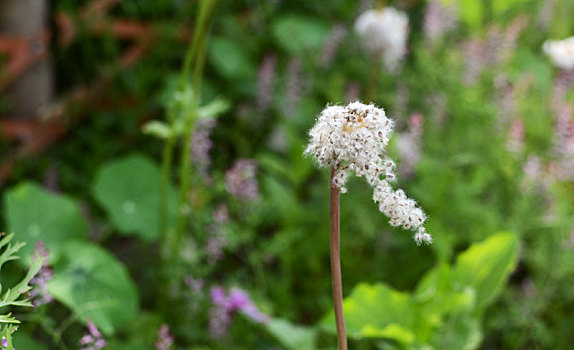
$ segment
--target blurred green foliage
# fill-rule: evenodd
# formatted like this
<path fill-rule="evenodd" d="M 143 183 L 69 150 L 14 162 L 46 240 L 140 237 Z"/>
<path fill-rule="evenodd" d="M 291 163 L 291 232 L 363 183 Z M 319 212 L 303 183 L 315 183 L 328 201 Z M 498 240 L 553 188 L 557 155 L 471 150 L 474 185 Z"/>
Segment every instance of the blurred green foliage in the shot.
<path fill-rule="evenodd" d="M 391 155 L 404 167 L 399 138 L 408 133 L 409 116 L 420 112 L 424 120 L 419 159 L 412 171 L 399 176 L 399 184 L 429 214 L 428 229 L 436 241 L 430 248 L 416 247 L 408 233 L 390 227 L 372 202 L 369 187 L 351 179 L 348 194 L 342 196 L 342 261 L 346 315 L 353 349 L 565 349 L 571 348 L 574 299 L 574 245 L 571 234 L 574 211 L 574 186 L 572 180 L 530 178 L 524 167 L 533 156 L 540 160 L 542 173 L 549 172 L 557 161 L 553 96 L 559 73 L 540 51 L 544 40 L 574 35 L 573 1 L 556 0 L 550 21 L 540 21 L 542 1 L 458 1 L 458 24 L 435 41 L 426 37 L 424 23 L 425 1 L 388 1 L 408 13 L 410 23 L 409 52 L 399 73 L 391 74 L 374 65 L 363 51 L 352 27 L 362 4 L 354 1 L 220 1 L 214 20 L 201 92 L 205 117 L 219 116 L 210 138 L 213 142 L 209 178 L 193 169 L 186 240 L 180 247 L 182 265 L 173 268 L 205 283 L 198 294 L 188 285 L 180 286 L 169 316 L 158 310 L 157 294 L 162 285 L 157 277 L 161 143 L 182 133 L 180 112 L 190 100 L 177 89 L 180 66 L 188 43 L 175 38 L 181 26 L 194 27 L 195 2 L 126 0 L 109 11 L 114 17 L 147 22 L 157 30 L 158 40 L 135 67 L 124 70 L 113 64 L 127 44 L 109 34 L 93 37 L 77 17 L 87 1 L 55 0 L 53 10 L 71 13 L 80 27 L 79 40 L 66 49 L 54 49 L 53 60 L 61 96 L 78 84 L 95 83 L 104 73 L 114 77 L 94 103 L 69 110 L 69 134 L 40 156 L 17 164 L 3 194 L 4 229 L 28 244 L 21 252 L 28 257 L 34 244 L 42 239 L 50 250 L 55 275 L 49 287 L 58 302 L 23 315 L 31 320 L 15 336 L 16 348 L 43 349 L 32 341 L 60 350 L 50 330 L 59 330 L 63 342 L 73 349 L 81 335 L 88 315 L 106 335 L 111 349 L 153 349 L 159 325 L 168 323 L 179 349 L 333 349 L 328 240 L 328 174 L 301 155 L 315 117 L 327 103 L 345 103 L 350 95 L 381 105 L 397 122 L 397 133 L 391 142 Z M 226 338 L 213 340 L 208 331 L 212 307 L 209 288 L 220 285 L 246 289 L 259 309 L 270 316 L 270 322 L 261 325 L 242 315 L 236 315 Z M 260 198 L 247 203 L 230 195 L 225 183 L 226 173 L 239 157 L 257 160 Z M 496 33 L 503 35 L 521 15 L 527 22 L 503 59 L 484 64 L 475 78 L 467 81 L 468 70 L 489 49 L 508 49 L 494 39 Z M 523 150 L 515 152 L 508 150 L 508 135 L 514 118 L 524 125 Z M 227 239 L 222 259 L 212 262 L 206 250 L 214 229 Z M 328 60 L 323 57 L 336 25 L 347 30 Z M 214 217 L 222 204 L 228 207 L 229 220 L 221 226 Z M 474 40 L 483 50 L 469 54 L 466 48 Z M 57 173 L 56 186 L 46 179 L 51 172 Z M 563 102 L 574 103 L 571 90 Z M 20 273 L 16 268 L 3 278 Z M 186 144 L 176 144 L 179 153 Z"/>

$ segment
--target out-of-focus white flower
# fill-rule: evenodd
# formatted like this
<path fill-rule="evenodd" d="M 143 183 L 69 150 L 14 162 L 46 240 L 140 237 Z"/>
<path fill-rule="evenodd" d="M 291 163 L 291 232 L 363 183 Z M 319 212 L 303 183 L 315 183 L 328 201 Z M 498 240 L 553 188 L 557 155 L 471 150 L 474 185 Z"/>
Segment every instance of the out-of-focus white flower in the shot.
<path fill-rule="evenodd" d="M 379 10 L 369 10 L 361 14 L 357 19 L 355 25 L 355 30 L 361 38 L 364 47 L 373 58 L 382 60 L 387 69 L 391 71 L 396 71 L 407 50 L 406 46 L 409 28 L 408 25 L 408 18 L 405 13 L 390 7 Z"/>
<path fill-rule="evenodd" d="M 387 155 L 386 147 L 393 130 L 393 121 L 387 117 L 383 109 L 378 108 L 372 104 L 366 105 L 359 102 L 354 102 L 346 106 L 328 106 L 323 110 L 314 126 L 310 131 L 310 142 L 304 153 L 313 156 L 321 167 L 329 167 L 334 170 L 333 185 L 340 188 L 342 193 L 346 191 L 344 187 L 349 170 L 354 171 L 357 177 L 364 177 L 374 190 L 373 200 L 379 204 L 379 210 L 390 218 L 390 225 L 395 226 L 401 226 L 405 229 L 417 231 L 414 237 L 417 244 L 432 242 L 432 237 L 428 234 L 423 226 L 426 217 L 423 211 L 417 207 L 415 201 L 406 197 L 404 191 L 400 190 L 394 191 L 389 183 L 396 179 L 394 172 L 395 164 Z"/>
<path fill-rule="evenodd" d="M 558 67 L 562 69 L 569 70 L 574 69 L 574 37 L 570 37 L 563 40 L 548 40 L 544 42 L 543 46 L 543 50 L 545 54 L 549 56 L 553 63 Z"/>

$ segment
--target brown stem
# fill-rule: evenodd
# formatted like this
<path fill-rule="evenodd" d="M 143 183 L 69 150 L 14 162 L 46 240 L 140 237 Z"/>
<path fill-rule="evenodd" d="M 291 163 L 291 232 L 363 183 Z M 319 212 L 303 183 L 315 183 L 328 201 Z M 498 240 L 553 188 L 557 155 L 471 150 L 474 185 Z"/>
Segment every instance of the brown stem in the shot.
<path fill-rule="evenodd" d="M 334 307 L 338 340 L 338 350 L 347 350 L 347 342 L 343 310 L 342 279 L 340 259 L 340 203 L 339 198 L 341 189 L 333 184 L 333 180 L 336 170 L 332 168 L 330 186 L 330 259 Z"/>

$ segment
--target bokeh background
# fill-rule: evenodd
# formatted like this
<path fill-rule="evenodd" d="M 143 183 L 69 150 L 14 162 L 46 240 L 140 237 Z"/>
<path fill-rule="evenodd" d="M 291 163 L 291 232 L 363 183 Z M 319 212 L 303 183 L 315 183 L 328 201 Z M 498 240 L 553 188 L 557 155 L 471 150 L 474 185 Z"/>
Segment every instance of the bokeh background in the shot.
<path fill-rule="evenodd" d="M 574 44 L 559 43 L 556 50 L 543 49 L 544 43 L 574 36 L 574 0 L 403 0 L 387 1 L 219 0 L 208 22 L 199 102 L 190 86 L 199 73 L 182 70 L 202 13 L 199 0 L 1 0 L 0 5 L 0 167 L 2 230 L 27 243 L 18 262 L 10 262 L 2 271 L 3 291 L 25 272 L 34 255 L 49 255 L 30 292 L 35 308 L 1 308 L 3 314 L 11 311 L 23 322 L 13 337 L 17 349 L 101 349 L 165 349 L 335 349 L 329 265 L 328 172 L 302 156 L 315 118 L 327 104 L 343 104 L 358 100 L 379 105 L 397 122 L 388 152 L 398 165 L 398 185 L 428 213 L 426 227 L 435 240 L 431 246 L 415 246 L 410 232 L 391 227 L 371 199 L 371 188 L 361 179 L 350 179 L 348 193 L 342 196 L 342 264 L 346 314 L 351 349 L 572 349 L 574 297 Z M 357 18 L 368 10 L 389 11 L 389 6 L 402 12 L 409 28 L 390 24 L 381 36 L 361 36 L 355 29 Z M 382 53 L 374 54 L 365 49 L 367 41 L 386 42 Z M 173 245 L 168 239 L 181 221 L 183 237 Z M 194 117 L 190 138 L 183 131 L 188 115 Z M 386 63 L 384 55 L 395 52 L 394 64 Z M 185 205 L 177 204 L 182 186 Z M 184 157 L 192 164 L 186 172 Z"/>

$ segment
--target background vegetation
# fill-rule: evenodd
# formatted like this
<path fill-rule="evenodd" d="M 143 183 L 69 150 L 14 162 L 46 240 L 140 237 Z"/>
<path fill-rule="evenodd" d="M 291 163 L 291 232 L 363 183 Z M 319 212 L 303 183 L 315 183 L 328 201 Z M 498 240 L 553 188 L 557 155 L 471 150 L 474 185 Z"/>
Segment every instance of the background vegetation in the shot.
<path fill-rule="evenodd" d="M 182 179 L 177 170 L 161 186 L 166 143 L 173 142 L 175 171 L 184 149 L 190 146 L 180 137 L 178 125 L 194 107 L 193 90 L 181 89 L 181 68 L 198 16 L 197 1 L 121 1 L 106 12 L 107 18 L 144 22 L 155 32 L 143 56 L 132 65 L 122 65 L 122 56 L 134 43 L 106 30 L 95 36 L 85 11 L 88 1 L 54 0 L 52 26 L 57 34 L 56 13 L 68 13 L 77 29 L 77 39 L 64 48 L 53 42 L 52 57 L 59 101 L 70 101 L 58 118 L 67 130 L 54 145 L 17 162 L 3 184 L 2 227 L 25 245 L 19 253 L 24 258 L 3 267 L 1 279 L 5 289 L 24 275 L 37 242 L 43 241 L 50 254 L 43 268 L 54 272 L 44 289 L 55 301 L 32 308 L 10 310 L 22 323 L 13 338 L 16 349 L 77 349 L 88 322 L 94 322 L 111 349 L 335 349 L 328 255 L 328 175 L 302 156 L 309 128 L 326 103 L 345 103 L 356 99 L 381 105 L 397 122 L 397 132 L 391 141 L 391 152 L 399 165 L 399 184 L 429 215 L 427 228 L 436 241 L 431 247 L 416 247 L 409 232 L 391 228 L 371 200 L 370 189 L 360 181 L 350 180 L 348 193 L 342 196 L 342 262 L 346 315 L 352 349 L 569 349 L 572 343 L 574 256 L 574 128 L 572 82 L 566 71 L 555 68 L 542 51 L 544 41 L 574 35 L 574 2 L 568 0 L 442 1 L 398 0 L 388 4 L 406 12 L 410 22 L 408 52 L 399 71 L 391 73 L 365 55 L 352 25 L 359 14 L 375 5 L 367 1 L 219 1 L 213 15 L 191 151 L 190 190 L 185 194 L 186 210 L 176 204 Z M 176 260 L 161 259 L 167 233 L 181 214 L 185 219 L 185 237 L 172 247 Z M 89 86 L 89 99 L 69 100 L 69 95 L 79 86 Z M 14 152 L 15 144 L 4 139 L 0 145 L 6 156 Z M 7 111 L 11 102 L 0 96 L 0 107 Z"/>

